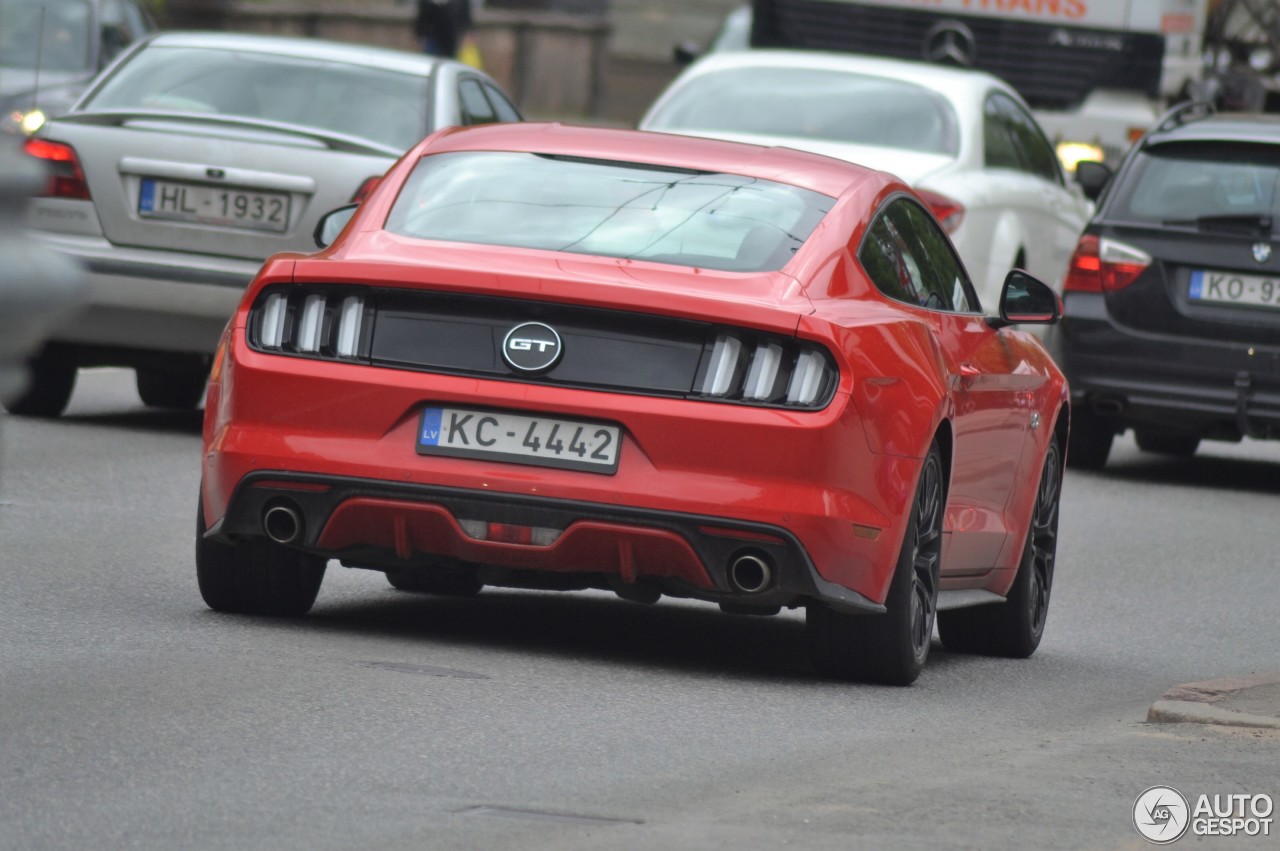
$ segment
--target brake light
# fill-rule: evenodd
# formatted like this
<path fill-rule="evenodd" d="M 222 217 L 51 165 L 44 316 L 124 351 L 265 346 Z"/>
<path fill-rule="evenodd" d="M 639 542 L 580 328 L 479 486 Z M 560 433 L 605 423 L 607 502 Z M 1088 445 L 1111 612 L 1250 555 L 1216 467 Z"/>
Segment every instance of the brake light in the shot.
<path fill-rule="evenodd" d="M 43 161 L 49 173 L 49 177 L 42 195 L 48 197 L 91 200 L 89 192 L 79 160 L 73 148 L 69 145 L 38 138 L 28 138 L 24 143 L 24 151 L 30 156 Z"/>
<path fill-rule="evenodd" d="M 1150 266 L 1152 259 L 1150 255 L 1132 246 L 1113 240 L 1084 234 L 1080 239 L 1071 260 L 1063 288 L 1065 292 L 1090 292 L 1113 293 L 1128 287 Z"/>
<path fill-rule="evenodd" d="M 945 195 L 929 190 L 917 189 L 917 194 L 924 201 L 948 235 L 953 234 L 960 226 L 963 220 L 965 209 L 959 202 Z"/>
<path fill-rule="evenodd" d="M 363 182 L 351 199 L 350 203 L 359 204 L 363 202 L 374 191 L 381 181 L 381 176 L 375 176 L 367 179 Z"/>

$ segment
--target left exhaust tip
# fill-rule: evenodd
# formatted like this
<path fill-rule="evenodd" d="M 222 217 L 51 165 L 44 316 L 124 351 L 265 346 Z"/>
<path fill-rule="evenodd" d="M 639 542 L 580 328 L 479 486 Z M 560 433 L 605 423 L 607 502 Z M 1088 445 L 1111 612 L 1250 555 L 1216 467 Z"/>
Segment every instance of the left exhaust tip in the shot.
<path fill-rule="evenodd" d="M 301 513 L 296 507 L 288 504 L 277 503 L 267 507 L 263 514 L 262 523 L 263 529 L 269 539 L 280 544 L 292 544 L 301 539 L 303 530 L 303 521 Z"/>

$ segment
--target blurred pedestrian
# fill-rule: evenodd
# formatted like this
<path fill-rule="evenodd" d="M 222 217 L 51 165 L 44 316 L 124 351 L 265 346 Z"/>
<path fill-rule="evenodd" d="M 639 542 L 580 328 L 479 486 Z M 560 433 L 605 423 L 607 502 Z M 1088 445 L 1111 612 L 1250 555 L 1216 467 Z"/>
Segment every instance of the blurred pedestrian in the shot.
<path fill-rule="evenodd" d="M 432 55 L 455 58 L 472 24 L 470 0 L 418 0 L 415 33 L 421 40 L 424 52 Z"/>

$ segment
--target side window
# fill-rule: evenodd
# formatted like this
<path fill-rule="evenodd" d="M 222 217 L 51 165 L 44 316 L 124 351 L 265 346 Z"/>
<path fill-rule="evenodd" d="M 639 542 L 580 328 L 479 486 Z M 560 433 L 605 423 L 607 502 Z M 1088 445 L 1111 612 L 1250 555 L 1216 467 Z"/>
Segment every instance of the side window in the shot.
<path fill-rule="evenodd" d="M 464 126 L 493 123 L 498 120 L 494 110 L 485 95 L 479 81 L 473 78 L 467 78 L 460 81 L 459 86 L 459 94 L 462 107 L 462 122 Z"/>
<path fill-rule="evenodd" d="M 923 208 L 906 199 L 898 199 L 886 206 L 868 231 L 859 254 L 859 260 L 876 287 L 888 297 L 914 306 L 946 311 L 973 312 L 976 308 L 964 271 L 946 237 Z"/>
<path fill-rule="evenodd" d="M 1021 160 L 1023 169 L 1048 181 L 1059 184 L 1063 183 L 1056 155 L 1038 124 L 1020 105 L 1011 99 L 997 95 L 992 97 L 997 101 L 1001 110 L 1006 114 L 1009 131 Z"/>
<path fill-rule="evenodd" d="M 501 122 L 518 122 L 523 120 L 518 110 L 510 102 L 501 91 L 492 85 L 484 83 L 484 91 L 497 114 L 497 120 Z"/>
<path fill-rule="evenodd" d="M 1012 135 L 1006 114 L 1000 107 L 998 96 L 994 95 L 988 97 L 984 105 L 984 144 L 985 164 L 987 168 L 1001 168 L 1021 170 L 1022 166 Z"/>

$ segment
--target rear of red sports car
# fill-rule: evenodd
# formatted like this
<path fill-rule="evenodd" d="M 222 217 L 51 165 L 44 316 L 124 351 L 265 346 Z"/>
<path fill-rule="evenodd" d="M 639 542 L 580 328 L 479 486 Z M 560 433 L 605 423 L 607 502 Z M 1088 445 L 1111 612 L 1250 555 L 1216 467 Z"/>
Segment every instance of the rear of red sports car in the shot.
<path fill-rule="evenodd" d="M 842 251 L 891 178 L 819 157 L 628 132 L 527 126 L 436 134 L 398 163 L 332 246 L 317 255 L 280 255 L 266 263 L 225 332 L 207 397 L 197 566 L 205 601 L 218 610 L 300 613 L 311 607 L 327 561 L 384 571 L 396 587 L 471 594 L 485 584 L 560 589 L 606 588 L 628 599 L 651 601 L 664 594 L 717 602 L 730 611 L 768 612 L 817 602 L 850 613 L 883 613 L 926 446 L 912 457 L 873 452 L 853 395 L 850 365 L 830 325 L 815 316 L 811 288 L 831 289 L 831 278 L 857 274 Z"/>

